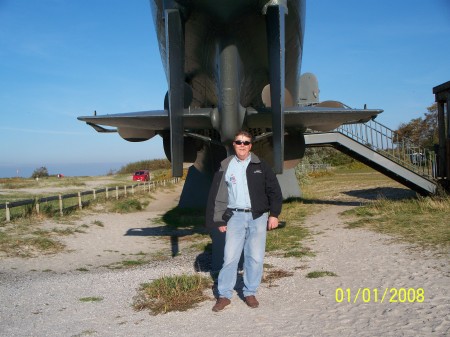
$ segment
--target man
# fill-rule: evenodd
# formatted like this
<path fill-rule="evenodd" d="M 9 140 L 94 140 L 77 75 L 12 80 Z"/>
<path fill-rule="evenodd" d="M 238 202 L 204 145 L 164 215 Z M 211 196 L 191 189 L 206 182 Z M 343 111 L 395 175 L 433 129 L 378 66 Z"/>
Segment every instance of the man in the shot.
<path fill-rule="evenodd" d="M 243 292 L 246 304 L 253 309 L 259 305 L 255 295 L 261 281 L 263 270 L 263 262 L 265 251 L 266 231 L 278 227 L 278 219 L 282 206 L 282 193 L 277 179 L 271 168 L 250 151 L 252 147 L 252 136 L 248 132 L 239 131 L 234 138 L 233 145 L 235 154 L 222 161 L 220 170 L 215 174 L 209 197 L 207 209 L 207 224 L 210 228 L 216 226 L 219 232 L 226 233 L 223 264 L 218 277 L 218 299 L 212 310 L 216 312 L 222 310 L 230 304 L 237 277 L 237 268 L 243 249 L 244 253 L 244 285 Z"/>

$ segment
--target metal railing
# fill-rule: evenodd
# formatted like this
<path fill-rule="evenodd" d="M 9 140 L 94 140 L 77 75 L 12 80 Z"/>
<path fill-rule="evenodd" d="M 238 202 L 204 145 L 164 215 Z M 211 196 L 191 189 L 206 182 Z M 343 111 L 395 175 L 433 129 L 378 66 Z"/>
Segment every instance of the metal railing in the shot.
<path fill-rule="evenodd" d="M 397 132 L 371 119 L 368 123 L 346 124 L 341 126 L 333 131 L 339 132 L 367 147 L 379 153 L 414 172 L 430 179 L 434 179 L 437 175 L 436 154 L 422 147 L 418 146 L 408 139 L 400 136 Z"/>

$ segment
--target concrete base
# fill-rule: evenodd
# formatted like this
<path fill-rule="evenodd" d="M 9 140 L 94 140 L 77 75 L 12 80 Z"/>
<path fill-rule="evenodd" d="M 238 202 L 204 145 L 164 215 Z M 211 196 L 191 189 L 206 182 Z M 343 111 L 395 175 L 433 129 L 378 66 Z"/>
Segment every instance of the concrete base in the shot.
<path fill-rule="evenodd" d="M 181 194 L 180 199 L 178 206 L 181 208 L 206 208 L 208 194 L 212 181 L 212 174 L 199 171 L 193 164 L 188 170 L 188 172 L 184 186 Z"/>
<path fill-rule="evenodd" d="M 206 208 L 207 200 L 214 173 L 215 171 L 219 169 L 220 163 L 227 156 L 226 149 L 211 144 L 209 145 L 204 145 L 197 153 L 196 159 L 192 166 L 189 167 L 188 172 L 181 196 L 180 195 L 179 207 L 184 208 Z"/>
<path fill-rule="evenodd" d="M 300 198 L 302 195 L 300 189 L 299 184 L 296 177 L 294 168 L 290 169 L 284 169 L 283 174 L 276 175 L 279 182 L 282 191 L 283 199 L 284 200 L 288 199 L 289 198 Z"/>

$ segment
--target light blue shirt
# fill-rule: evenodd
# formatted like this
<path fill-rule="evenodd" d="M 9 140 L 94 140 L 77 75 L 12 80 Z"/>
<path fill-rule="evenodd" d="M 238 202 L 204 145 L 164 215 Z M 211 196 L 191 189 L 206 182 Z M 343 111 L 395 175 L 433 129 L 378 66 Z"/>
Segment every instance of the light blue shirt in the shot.
<path fill-rule="evenodd" d="M 251 204 L 247 182 L 246 170 L 250 162 L 251 154 L 244 160 L 241 160 L 236 156 L 231 160 L 227 169 L 225 176 L 225 180 L 227 185 L 228 191 L 228 208 L 251 208 Z"/>

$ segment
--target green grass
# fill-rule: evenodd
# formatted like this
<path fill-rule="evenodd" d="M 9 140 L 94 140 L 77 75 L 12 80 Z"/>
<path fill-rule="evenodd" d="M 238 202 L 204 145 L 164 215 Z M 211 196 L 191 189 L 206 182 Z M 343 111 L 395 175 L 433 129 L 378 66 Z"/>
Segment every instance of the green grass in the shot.
<path fill-rule="evenodd" d="M 384 196 L 395 199 L 415 196 L 415 192 L 399 184 L 391 179 L 372 169 L 364 166 L 358 169 L 338 168 L 325 174 L 317 173 L 319 174 L 312 173 L 310 181 L 306 184 L 302 185 L 302 190 L 305 200 L 314 203 L 329 200 L 334 198 L 338 201 L 343 199 L 347 194 L 354 194 L 359 192 L 364 193 L 371 192 L 376 195 Z"/>
<path fill-rule="evenodd" d="M 318 278 L 323 277 L 330 276 L 334 277 L 337 276 L 334 272 L 326 271 L 315 271 L 308 273 L 306 276 L 306 278 Z"/>
<path fill-rule="evenodd" d="M 83 229 L 83 225 L 74 227 L 71 223 L 67 224 L 58 223 L 54 228 L 41 228 L 41 221 L 31 218 L 22 218 L 10 223 L 0 225 L 0 251 L 11 257 L 31 257 L 40 254 L 53 254 L 61 251 L 66 247 L 57 238 L 64 236 L 73 235 L 77 233 L 84 233 Z"/>
<path fill-rule="evenodd" d="M 6 230 L 2 229 L 0 232 L 0 251 L 11 257 L 31 257 L 38 253 L 51 254 L 63 250 L 64 245 L 55 239 L 47 237 L 47 233 L 44 234 L 39 232 L 35 233 L 28 233 L 25 235 L 16 231 L 8 229 Z"/>
<path fill-rule="evenodd" d="M 302 225 L 310 210 L 308 210 L 309 206 L 305 204 L 299 199 L 292 199 L 284 202 L 280 219 L 287 222 L 286 227 L 273 230 L 267 232 L 266 249 L 267 252 L 280 253 L 286 257 L 301 257 L 312 254 L 310 250 L 302 245 L 302 241 L 310 235 L 309 231 Z"/>
<path fill-rule="evenodd" d="M 15 178 L 0 178 L 0 188 L 4 189 L 15 190 L 13 189 L 28 188 L 37 187 L 39 183 L 35 179 Z"/>
<path fill-rule="evenodd" d="M 103 297 L 84 297 L 79 299 L 80 302 L 99 302 L 103 300 Z"/>
<path fill-rule="evenodd" d="M 93 180 L 95 178 L 79 177 L 68 177 L 60 179 L 53 177 L 40 178 L 39 181 L 29 178 L 0 178 L 0 189 L 9 193 L 0 194 L 0 202 L 13 201 L 27 199 L 37 197 L 45 197 L 59 194 L 54 192 L 50 193 L 34 193 L 27 191 L 19 191 L 22 189 L 36 189 L 36 191 L 49 188 L 64 188 L 66 193 L 72 193 L 80 190 L 80 187 L 84 187 L 89 180 Z"/>
<path fill-rule="evenodd" d="M 200 239 L 194 234 L 193 236 L 197 238 L 193 239 L 196 241 L 192 244 L 191 244 L 189 248 L 195 251 L 204 252 L 212 252 L 212 247 L 211 240 L 206 238 L 206 234 L 204 239 Z"/>
<path fill-rule="evenodd" d="M 205 209 L 201 208 L 184 208 L 176 207 L 166 212 L 162 217 L 159 222 L 167 225 L 172 228 L 184 228 L 203 227 L 205 222 Z"/>
<path fill-rule="evenodd" d="M 75 193 L 81 190 L 92 190 L 90 189 L 83 189 L 89 182 L 94 181 L 105 180 L 105 183 L 95 189 L 103 187 L 113 187 L 109 189 L 109 200 L 112 201 L 115 197 L 115 187 L 119 185 L 119 192 L 120 198 L 123 198 L 123 186 L 131 184 L 130 175 L 116 175 L 105 177 L 67 177 L 60 179 L 53 177 L 43 178 L 38 181 L 33 179 L 17 178 L 12 178 L 0 179 L 0 190 L 6 193 L 0 193 L 0 203 L 11 202 L 22 200 L 37 199 L 45 197 L 56 196 L 60 194 L 66 195 Z M 59 204 L 57 200 L 40 204 L 41 215 L 49 217 L 55 217 L 59 216 Z M 11 219 L 27 216 L 36 215 L 35 205 L 27 206 L 15 207 L 11 209 Z M 63 199 L 64 211 L 64 215 L 70 214 L 78 208 L 78 197 Z M 98 193 L 95 201 L 92 194 L 82 195 L 83 207 L 87 207 L 90 204 L 94 204 L 100 201 L 104 201 L 106 197 L 105 193 Z M 0 222 L 5 221 L 5 210 L 0 210 Z M 47 192 L 41 192 L 49 188 L 59 188 L 61 191 Z M 146 199 L 148 199 L 148 192 L 146 192 Z M 138 193 L 144 192 L 139 189 Z M 113 183 L 109 182 L 114 179 Z M 20 189 L 28 189 L 23 191 Z"/>
<path fill-rule="evenodd" d="M 135 310 L 143 310 L 148 309 L 152 315 L 163 314 L 172 311 L 185 311 L 194 307 L 201 302 L 208 298 L 203 292 L 210 287 L 212 283 L 212 279 L 196 274 L 190 275 L 184 274 L 177 276 L 168 276 L 157 279 L 150 283 L 142 284 L 139 292 L 133 300 L 133 306 Z"/>
<path fill-rule="evenodd" d="M 354 196 L 362 198 L 361 205 L 343 213 L 348 219 L 347 224 L 348 228 L 364 228 L 392 236 L 401 241 L 412 243 L 425 247 L 448 250 L 450 242 L 450 197 L 419 197 L 411 190 L 383 175 L 369 168 L 361 168 L 357 170 L 351 170 L 347 168 L 339 168 L 330 176 L 322 176 L 311 179 L 307 185 L 301 186 L 305 197 L 305 203 L 316 206 L 325 205 L 329 202 L 344 202 L 348 200 L 347 195 Z"/>
<path fill-rule="evenodd" d="M 347 222 L 349 228 L 367 228 L 382 233 L 394 236 L 402 241 L 418 244 L 425 247 L 431 247 L 448 249 L 450 246 L 450 216 L 450 197 L 416 197 L 416 198 L 401 200 L 390 200 L 382 198 L 369 203 L 366 205 L 344 212 L 344 215 L 353 218 Z"/>
<path fill-rule="evenodd" d="M 96 221 L 90 222 L 93 224 L 100 227 L 104 227 L 104 223 L 103 222 L 99 220 L 94 220 Z"/>
<path fill-rule="evenodd" d="M 128 213 L 137 211 L 141 211 L 143 209 L 143 205 L 140 200 L 134 199 L 135 198 L 131 199 L 125 199 L 114 202 L 110 208 L 111 212 L 124 213 Z"/>
<path fill-rule="evenodd" d="M 145 169 L 150 170 L 151 173 L 154 173 L 155 171 L 166 170 L 166 171 L 170 170 L 171 166 L 170 162 L 166 159 L 155 159 L 153 160 L 146 160 L 130 163 L 122 167 L 121 168 L 118 172 L 120 174 L 131 174 L 136 171 L 139 170 Z"/>
<path fill-rule="evenodd" d="M 130 254 L 136 256 L 141 256 L 141 258 L 135 260 L 131 259 L 124 260 L 107 265 L 103 266 L 109 269 L 114 270 L 137 267 L 146 264 L 153 259 L 151 255 L 150 258 L 146 258 L 148 254 L 140 252 L 142 253 L 134 254 Z M 118 251 L 114 251 L 114 252 L 119 253 Z M 126 254 L 121 254 L 124 255 Z"/>
<path fill-rule="evenodd" d="M 143 265 L 147 263 L 148 263 L 148 261 L 142 260 L 125 260 L 121 262 L 123 266 L 127 267 L 131 267 Z"/>

